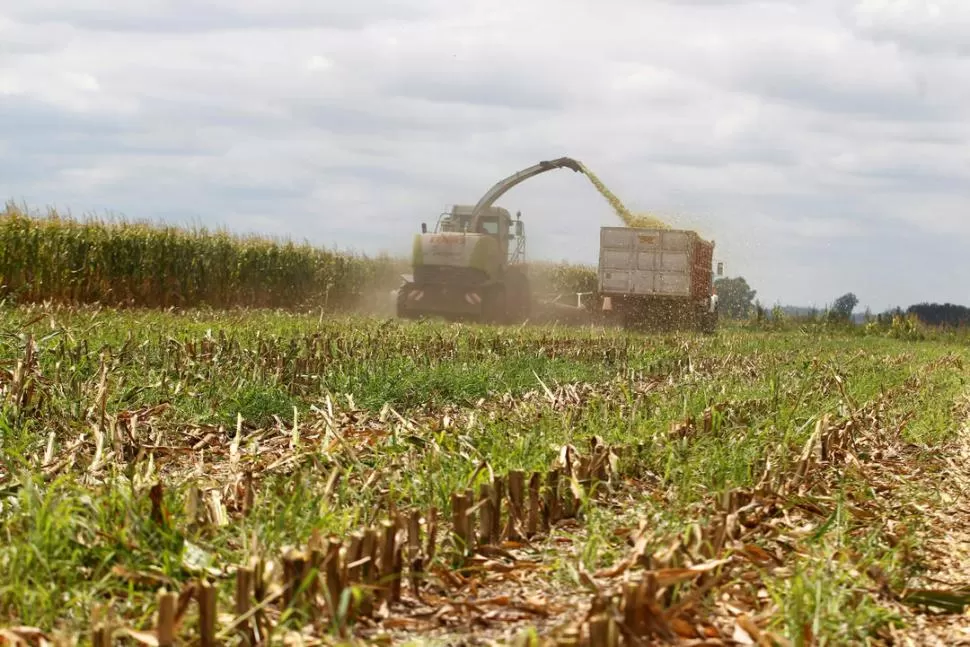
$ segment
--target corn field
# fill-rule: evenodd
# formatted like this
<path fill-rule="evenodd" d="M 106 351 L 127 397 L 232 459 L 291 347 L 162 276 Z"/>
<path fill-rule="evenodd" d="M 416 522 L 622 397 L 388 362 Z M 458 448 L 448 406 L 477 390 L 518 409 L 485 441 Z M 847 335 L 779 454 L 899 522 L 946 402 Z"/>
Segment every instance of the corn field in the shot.
<path fill-rule="evenodd" d="M 806 328 L 785 332 L 727 328 L 715 336 L 676 335 L 647 337 L 612 329 L 527 326 L 511 335 L 509 329 L 279 311 L 187 312 L 27 305 L 0 309 L 0 434 L 0 644 L 52 647 L 86 645 L 198 646 L 488 644 L 559 647 L 656 645 L 961 645 L 970 601 L 960 566 L 967 563 L 968 491 L 966 344 L 929 333 L 921 339 Z"/>
<path fill-rule="evenodd" d="M 401 273 L 409 272 L 409 260 L 384 256 L 374 258 L 335 252 L 313 246 L 255 236 L 238 236 L 202 228 L 191 229 L 124 220 L 74 219 L 50 209 L 42 215 L 9 202 L 0 214 L 0 298 L 19 303 L 101 304 L 108 306 L 149 307 L 278 308 L 321 307 L 330 310 L 345 310 L 397 287 Z M 589 291 L 595 284 L 595 271 L 585 267 L 540 263 L 531 267 L 536 282 L 549 291 Z"/>

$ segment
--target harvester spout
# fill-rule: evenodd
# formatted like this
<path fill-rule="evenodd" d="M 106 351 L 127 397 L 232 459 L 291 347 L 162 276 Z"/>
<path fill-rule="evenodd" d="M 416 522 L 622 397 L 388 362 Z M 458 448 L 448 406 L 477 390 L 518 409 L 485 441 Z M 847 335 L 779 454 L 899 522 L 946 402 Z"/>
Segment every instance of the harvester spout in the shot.
<path fill-rule="evenodd" d="M 541 173 L 558 168 L 570 168 L 576 172 L 584 173 L 584 168 L 580 162 L 568 157 L 562 157 L 554 160 L 543 161 L 531 167 L 518 172 L 496 183 L 478 202 L 473 209 L 469 228 L 471 232 L 477 232 L 480 223 L 481 215 L 500 197 L 509 190 L 523 181 Z"/>

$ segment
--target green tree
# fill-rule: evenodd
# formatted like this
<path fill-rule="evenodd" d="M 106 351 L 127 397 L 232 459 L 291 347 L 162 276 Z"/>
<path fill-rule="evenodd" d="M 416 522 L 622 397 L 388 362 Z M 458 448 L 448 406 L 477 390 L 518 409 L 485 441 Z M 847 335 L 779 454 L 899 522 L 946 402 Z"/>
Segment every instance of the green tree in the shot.
<path fill-rule="evenodd" d="M 832 306 L 831 313 L 834 318 L 841 321 L 848 321 L 851 317 L 854 310 L 859 301 L 855 294 L 850 292 L 839 297 Z"/>
<path fill-rule="evenodd" d="M 733 319 L 739 319 L 747 317 L 751 311 L 757 291 L 751 289 L 746 280 L 742 277 L 735 278 L 719 278 L 713 283 L 718 299 L 718 308 L 722 316 Z"/>

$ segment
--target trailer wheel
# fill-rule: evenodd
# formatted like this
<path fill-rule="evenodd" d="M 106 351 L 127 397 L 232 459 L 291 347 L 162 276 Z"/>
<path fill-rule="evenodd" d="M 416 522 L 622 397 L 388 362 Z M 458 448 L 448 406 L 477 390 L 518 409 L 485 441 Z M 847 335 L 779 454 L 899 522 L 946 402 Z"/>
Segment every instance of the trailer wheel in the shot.
<path fill-rule="evenodd" d="M 710 312 L 705 308 L 698 313 L 698 329 L 705 334 L 713 334 L 717 332 L 718 316 L 717 312 Z"/>

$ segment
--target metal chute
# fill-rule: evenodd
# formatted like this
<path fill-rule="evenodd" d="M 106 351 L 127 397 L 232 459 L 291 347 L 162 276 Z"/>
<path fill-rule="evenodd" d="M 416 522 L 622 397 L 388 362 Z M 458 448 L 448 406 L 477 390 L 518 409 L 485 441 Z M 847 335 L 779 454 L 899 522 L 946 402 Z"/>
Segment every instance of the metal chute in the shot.
<path fill-rule="evenodd" d="M 540 162 L 533 166 L 518 172 L 498 182 L 485 193 L 475 206 L 471 214 L 470 231 L 476 232 L 480 222 L 481 214 L 490 207 L 500 197 L 509 190 L 525 180 L 547 171 L 562 168 L 570 168 L 576 172 L 584 173 L 584 167 L 577 161 L 568 157 L 563 157 L 553 160 Z"/>

